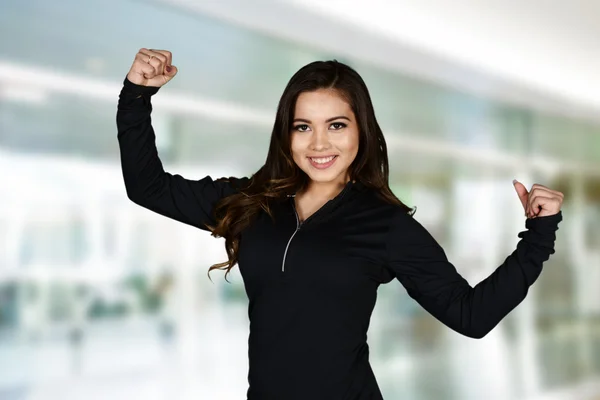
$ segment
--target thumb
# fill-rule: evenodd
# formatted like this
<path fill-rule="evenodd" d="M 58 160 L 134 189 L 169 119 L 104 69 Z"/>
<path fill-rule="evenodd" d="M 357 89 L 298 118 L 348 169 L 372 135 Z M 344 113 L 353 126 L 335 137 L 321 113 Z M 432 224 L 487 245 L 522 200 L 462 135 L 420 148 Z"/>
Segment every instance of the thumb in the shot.
<path fill-rule="evenodd" d="M 527 208 L 527 204 L 528 198 L 529 193 L 524 185 L 515 179 L 513 182 L 515 189 L 522 204 L 525 210 Z"/>
<path fill-rule="evenodd" d="M 165 66 L 165 74 L 169 79 L 169 80 L 171 79 L 177 74 L 178 70 L 176 66 L 172 65 L 169 65 Z"/>

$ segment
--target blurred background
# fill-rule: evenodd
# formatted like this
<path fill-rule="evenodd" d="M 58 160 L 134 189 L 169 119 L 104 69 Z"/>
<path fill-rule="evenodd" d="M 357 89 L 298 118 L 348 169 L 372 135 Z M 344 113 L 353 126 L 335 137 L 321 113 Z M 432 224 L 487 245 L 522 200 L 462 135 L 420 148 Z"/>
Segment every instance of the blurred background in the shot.
<path fill-rule="evenodd" d="M 292 73 L 310 61 L 335 58 L 354 66 L 367 82 L 389 145 L 392 190 L 407 204 L 419 208 L 415 216 L 443 246 L 450 260 L 472 285 L 487 277 L 514 249 L 526 218 L 511 181 L 516 178 L 528 187 L 537 182 L 565 193 L 564 219 L 557 234 L 556 250 L 524 302 L 481 341 L 463 337 L 440 324 L 409 298 L 398 280 L 381 287 L 369 334 L 372 364 L 385 399 L 528 399 L 600 399 L 600 72 L 600 5 L 599 1 L 413 0 L 392 1 L 244 0 L 194 1 L 177 0 L 1 0 L 0 9 L 0 400 L 98 399 L 244 399 L 247 386 L 247 298 L 236 266 L 227 283 L 219 270 L 207 277 L 208 266 L 226 259 L 223 240 L 142 209 L 128 200 L 122 180 L 115 123 L 116 105 L 122 82 L 139 47 L 169 49 L 180 74 L 153 98 L 158 150 L 166 170 L 191 178 L 252 175 L 264 162 L 278 99 Z"/>

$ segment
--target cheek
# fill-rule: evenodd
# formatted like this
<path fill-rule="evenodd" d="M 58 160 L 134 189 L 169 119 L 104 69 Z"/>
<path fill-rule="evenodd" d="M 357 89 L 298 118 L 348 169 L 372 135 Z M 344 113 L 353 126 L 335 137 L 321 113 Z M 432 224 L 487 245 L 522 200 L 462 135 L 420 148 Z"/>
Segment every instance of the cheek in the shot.
<path fill-rule="evenodd" d="M 302 145 L 301 141 L 297 137 L 292 134 L 291 141 L 291 151 L 293 159 L 297 162 L 299 162 L 302 158 L 303 151 L 302 150 Z"/>
<path fill-rule="evenodd" d="M 358 134 L 355 133 L 355 134 L 344 137 L 343 141 L 340 142 L 339 147 L 348 153 L 353 154 L 357 153 L 358 149 L 359 141 Z"/>

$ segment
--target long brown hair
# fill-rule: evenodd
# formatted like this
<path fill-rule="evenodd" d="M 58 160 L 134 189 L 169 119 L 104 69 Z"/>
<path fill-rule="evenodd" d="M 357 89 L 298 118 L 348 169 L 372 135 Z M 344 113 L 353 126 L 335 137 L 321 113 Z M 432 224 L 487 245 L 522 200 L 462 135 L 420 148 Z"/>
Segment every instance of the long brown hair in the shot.
<path fill-rule="evenodd" d="M 291 151 L 291 129 L 296 102 L 300 93 L 320 89 L 334 89 L 348 102 L 356 117 L 359 128 L 359 148 L 355 159 L 349 168 L 350 179 L 358 181 L 364 185 L 375 190 L 384 201 L 398 205 L 411 215 L 416 211 L 403 203 L 393 194 L 389 186 L 389 169 L 386 143 L 381 129 L 376 119 L 374 110 L 368 90 L 362 78 L 354 69 L 336 60 L 313 62 L 303 67 L 294 74 L 288 83 L 279 101 L 265 164 L 249 179 L 246 185 L 235 194 L 221 199 L 215 207 L 216 226 L 209 226 L 213 236 L 225 238 L 225 245 L 228 256 L 228 261 L 212 265 L 208 272 L 214 269 L 226 269 L 225 278 L 238 260 L 239 240 L 241 232 L 250 225 L 259 212 L 263 211 L 273 218 L 270 205 L 275 201 L 281 201 L 289 195 L 305 189 L 309 182 L 309 178 L 294 162 Z"/>

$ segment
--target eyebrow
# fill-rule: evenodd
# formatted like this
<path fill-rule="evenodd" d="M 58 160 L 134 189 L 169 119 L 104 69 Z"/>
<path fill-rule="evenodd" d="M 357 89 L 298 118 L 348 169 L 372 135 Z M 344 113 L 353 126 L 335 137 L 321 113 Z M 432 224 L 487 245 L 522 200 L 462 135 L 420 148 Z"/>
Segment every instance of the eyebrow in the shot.
<path fill-rule="evenodd" d="M 335 116 L 337 117 L 330 118 L 325 121 L 326 122 L 330 122 L 339 119 L 345 119 L 349 121 L 351 121 L 350 118 L 349 118 L 345 116 Z M 294 124 L 296 122 L 300 122 L 311 123 L 311 121 L 306 119 L 297 118 L 293 120 Z"/>

